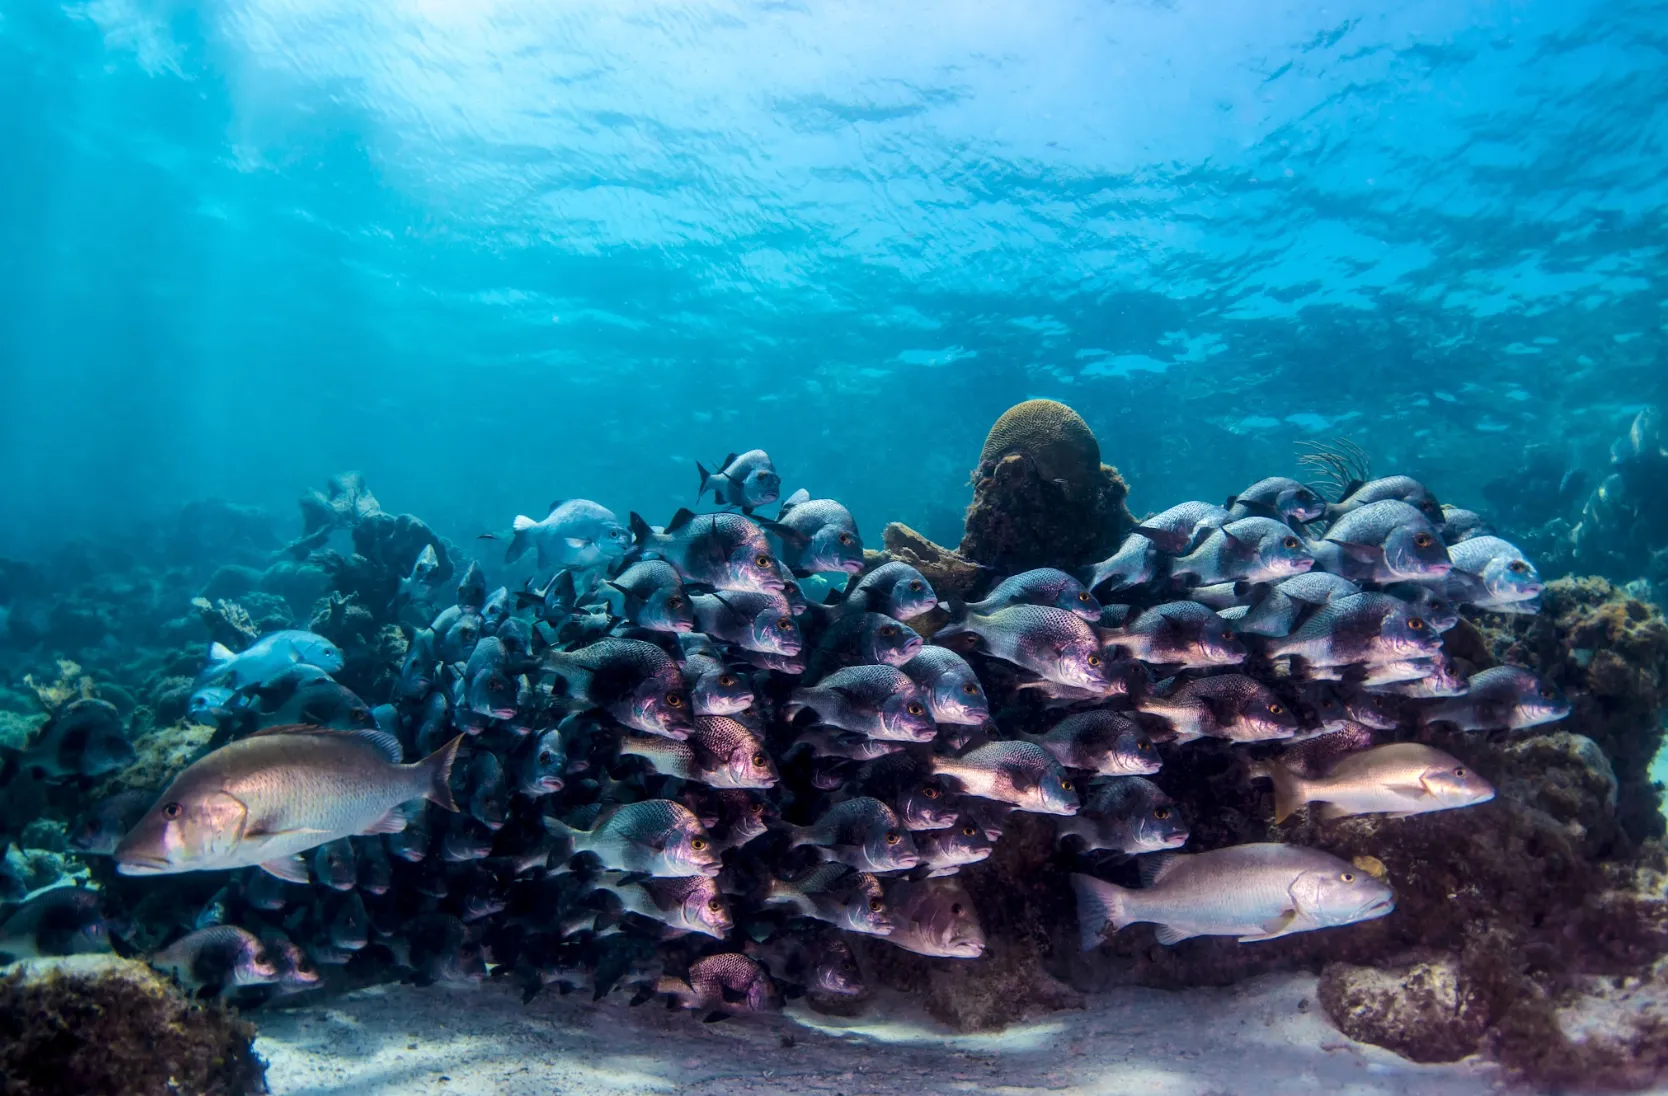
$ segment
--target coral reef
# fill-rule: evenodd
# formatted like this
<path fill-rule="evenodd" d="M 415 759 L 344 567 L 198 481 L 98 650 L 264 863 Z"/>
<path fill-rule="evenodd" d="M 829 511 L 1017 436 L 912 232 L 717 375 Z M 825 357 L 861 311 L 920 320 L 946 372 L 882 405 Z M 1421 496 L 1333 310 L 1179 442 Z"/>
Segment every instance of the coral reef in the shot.
<path fill-rule="evenodd" d="M 138 1096 L 237 1096 L 265 1092 L 265 1066 L 253 1052 L 254 1026 L 219 1004 L 195 1004 L 141 963 L 105 959 L 95 969 L 47 969 L 43 975 L 19 972 L 0 980 L 0 1080 L 10 1096 L 44 1096 L 61 1093 L 129 1093 Z"/>
<path fill-rule="evenodd" d="M 967 512 L 959 556 L 1006 574 L 1040 566 L 1074 567 L 1085 565 L 1110 555 L 1132 522 L 1124 507 L 1128 488 L 1115 469 L 1100 463 L 1099 444 L 1083 419 L 1068 406 L 1051 400 L 1029 400 L 1007 410 L 992 427 L 973 475 L 975 496 Z"/>

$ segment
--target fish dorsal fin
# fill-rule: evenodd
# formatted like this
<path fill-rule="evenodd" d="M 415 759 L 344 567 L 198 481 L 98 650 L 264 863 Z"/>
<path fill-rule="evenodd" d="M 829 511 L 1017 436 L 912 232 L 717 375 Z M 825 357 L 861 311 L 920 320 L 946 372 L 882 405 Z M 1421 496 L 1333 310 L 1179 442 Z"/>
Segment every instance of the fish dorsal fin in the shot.
<path fill-rule="evenodd" d="M 810 501 L 810 496 L 807 489 L 801 488 L 788 497 L 781 505 L 778 517 L 783 517 L 794 507 Z"/>
<path fill-rule="evenodd" d="M 259 868 L 284 881 L 306 885 L 310 882 L 307 864 L 299 854 L 261 863 Z"/>
<path fill-rule="evenodd" d="M 738 455 L 733 452 L 729 452 L 724 458 L 720 464 L 718 470 L 719 474 L 724 474 L 735 461 Z"/>
<path fill-rule="evenodd" d="M 1182 859 L 1179 855 L 1171 853 L 1154 853 L 1140 857 L 1139 870 L 1144 888 L 1157 885 L 1169 874 L 1173 872 Z"/>
<path fill-rule="evenodd" d="M 678 510 L 672 517 L 665 529 L 667 533 L 672 533 L 688 525 L 696 516 L 693 511 L 686 507 Z"/>
<path fill-rule="evenodd" d="M 403 761 L 403 749 L 395 736 L 376 729 L 350 729 L 330 728 L 301 724 L 290 724 L 266 728 L 245 736 L 245 740 L 276 735 L 305 736 L 356 739 L 376 749 L 390 762 L 399 763 Z"/>
<path fill-rule="evenodd" d="M 1366 481 L 1357 478 L 1349 481 L 1343 488 L 1339 497 L 1339 502 L 1347 500 L 1364 486 Z"/>

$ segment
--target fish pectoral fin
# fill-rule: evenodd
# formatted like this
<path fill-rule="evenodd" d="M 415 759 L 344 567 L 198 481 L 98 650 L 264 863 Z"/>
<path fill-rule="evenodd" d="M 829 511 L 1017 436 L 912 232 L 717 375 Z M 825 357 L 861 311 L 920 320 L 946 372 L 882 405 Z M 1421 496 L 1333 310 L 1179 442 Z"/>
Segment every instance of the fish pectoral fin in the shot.
<path fill-rule="evenodd" d="M 401 832 L 405 829 L 407 820 L 403 811 L 399 807 L 395 807 L 374 821 L 361 832 L 364 835 L 395 833 Z"/>
<path fill-rule="evenodd" d="M 576 537 L 565 537 L 565 542 L 569 547 L 577 550 L 588 546 L 592 543 L 588 538 Z"/>
<path fill-rule="evenodd" d="M 722 998 L 725 1003 L 734 1004 L 744 1003 L 747 999 L 747 994 L 743 991 L 728 986 L 724 986 L 721 991 Z"/>
<path fill-rule="evenodd" d="M 1270 939 L 1286 934 L 1299 919 L 1299 909 L 1289 908 L 1260 926 L 1263 931 L 1259 934 L 1250 934 L 1238 938 L 1238 942 L 1252 942 Z"/>
<path fill-rule="evenodd" d="M 643 872 L 627 872 L 610 881 L 607 885 L 611 890 L 644 883 L 654 878 L 651 873 Z"/>
<path fill-rule="evenodd" d="M 1311 804 L 1311 808 L 1319 819 L 1325 821 L 1330 821 L 1352 816 L 1353 812 L 1346 807 L 1332 802 L 1320 802 L 1316 804 Z"/>
<path fill-rule="evenodd" d="M 284 881 L 305 885 L 310 882 L 308 870 L 305 860 L 298 854 L 261 863 L 259 868 Z"/>
<path fill-rule="evenodd" d="M 720 1011 L 715 1010 L 710 1012 L 703 1018 L 703 1022 L 708 1024 L 720 1022 L 730 1018 L 730 1014 Z"/>
<path fill-rule="evenodd" d="M 1187 929 L 1170 925 L 1158 925 L 1155 935 L 1157 940 L 1161 945 L 1170 946 L 1198 934 Z"/>
<path fill-rule="evenodd" d="M 268 829 L 258 824 L 245 830 L 243 835 L 245 839 L 267 841 L 275 838 L 297 836 L 314 836 L 333 832 L 328 830 L 308 828 L 276 829 Z"/>

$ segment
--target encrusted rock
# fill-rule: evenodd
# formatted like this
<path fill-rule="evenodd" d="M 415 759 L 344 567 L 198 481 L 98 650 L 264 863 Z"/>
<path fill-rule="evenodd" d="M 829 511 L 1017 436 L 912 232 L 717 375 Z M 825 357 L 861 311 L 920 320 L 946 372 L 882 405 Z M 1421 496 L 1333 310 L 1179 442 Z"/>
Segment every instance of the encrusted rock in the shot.
<path fill-rule="evenodd" d="M 1468 983 L 1454 959 L 1441 957 L 1386 969 L 1336 963 L 1326 966 L 1319 983 L 1319 1000 L 1334 1024 L 1351 1038 L 1384 1046 L 1418 1062 L 1452 1062 L 1477 1051 L 1489 1024 L 1487 1000 Z"/>

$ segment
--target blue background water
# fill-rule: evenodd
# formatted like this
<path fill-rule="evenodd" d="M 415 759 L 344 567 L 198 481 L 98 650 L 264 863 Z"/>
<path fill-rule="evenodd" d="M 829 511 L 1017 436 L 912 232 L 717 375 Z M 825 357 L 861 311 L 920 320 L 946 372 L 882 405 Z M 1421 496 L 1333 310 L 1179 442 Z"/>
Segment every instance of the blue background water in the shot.
<path fill-rule="evenodd" d="M 70 534 L 108 538 L 208 494 L 269 506 L 288 520 L 295 493 L 345 468 L 361 468 L 383 502 L 456 534 L 577 494 L 659 518 L 694 497 L 693 461 L 760 444 L 773 452 L 786 483 L 848 500 L 869 534 L 898 517 L 952 541 L 969 469 L 990 419 L 1020 397 L 1053 396 L 1075 404 L 1134 483 L 1138 511 L 1292 469 L 1293 442 L 1344 433 L 1461 502 L 1540 442 L 1593 469 L 1633 409 L 1663 388 L 1668 7 L 1660 3 L 988 3 L 692 4 L 507 0 L 0 1 L 0 456 L 6 470 L 0 551 L 36 552 Z"/>

